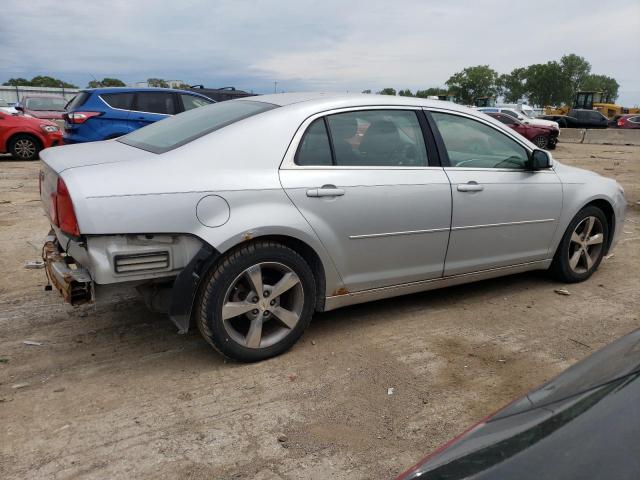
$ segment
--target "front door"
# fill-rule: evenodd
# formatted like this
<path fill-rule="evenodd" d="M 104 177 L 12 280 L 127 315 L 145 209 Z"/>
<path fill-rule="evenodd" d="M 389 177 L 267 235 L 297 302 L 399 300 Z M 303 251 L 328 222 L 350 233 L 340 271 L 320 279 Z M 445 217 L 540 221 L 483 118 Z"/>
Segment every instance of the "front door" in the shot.
<path fill-rule="evenodd" d="M 343 112 L 309 121 L 292 164 L 281 169 L 280 178 L 285 191 L 312 227 L 332 257 L 348 291 L 352 292 L 441 277 L 449 234 L 451 207 L 451 186 L 442 168 L 429 165 L 429 159 L 435 156 L 435 148 L 428 154 L 420 122 L 421 111 L 386 108 Z"/>
<path fill-rule="evenodd" d="M 522 144 L 490 124 L 464 115 L 433 111 L 431 115 L 443 142 L 449 165 L 444 168 L 452 184 L 453 209 L 451 234 L 445 266 L 445 276 L 467 273 L 548 259 L 552 254 L 550 250 L 552 238 L 557 228 L 562 206 L 562 186 L 554 170 L 533 171 L 528 168 L 528 151 Z"/>

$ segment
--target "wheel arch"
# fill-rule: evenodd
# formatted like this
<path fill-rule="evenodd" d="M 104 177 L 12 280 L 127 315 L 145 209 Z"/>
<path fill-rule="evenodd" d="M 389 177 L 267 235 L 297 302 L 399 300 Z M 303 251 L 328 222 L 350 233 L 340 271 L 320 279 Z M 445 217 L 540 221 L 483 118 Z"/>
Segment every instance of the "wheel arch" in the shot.
<path fill-rule="evenodd" d="M 615 212 L 612 204 L 607 200 L 603 198 L 598 198 L 593 200 L 592 200 L 581 207 L 578 211 L 590 206 L 594 206 L 602 210 L 606 217 L 609 231 L 609 234 L 605 248 L 605 254 L 607 253 L 611 245 L 613 239 L 616 226 L 616 221 Z"/>
<path fill-rule="evenodd" d="M 6 145 L 7 151 L 10 149 L 12 144 L 16 137 L 27 136 L 33 138 L 38 144 L 41 151 L 44 147 L 44 143 L 42 139 L 35 133 L 26 131 L 17 131 L 7 138 Z"/>

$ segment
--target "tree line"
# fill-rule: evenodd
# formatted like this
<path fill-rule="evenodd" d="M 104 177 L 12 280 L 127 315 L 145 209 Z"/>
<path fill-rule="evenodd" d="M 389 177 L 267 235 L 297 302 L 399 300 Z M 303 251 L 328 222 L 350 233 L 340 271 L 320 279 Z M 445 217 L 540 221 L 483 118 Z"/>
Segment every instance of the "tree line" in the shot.
<path fill-rule="evenodd" d="M 50 76 L 35 76 L 30 80 L 21 77 L 15 78 L 11 78 L 2 84 L 4 86 L 25 86 L 42 87 L 65 88 L 79 88 L 78 86 Z M 101 80 L 92 80 L 88 83 L 86 88 L 115 87 L 125 87 L 126 85 L 121 79 L 106 77 Z M 170 86 L 166 80 L 158 78 L 149 78 L 147 82 L 150 87 L 156 87 L 169 88 Z M 187 84 L 174 85 L 174 88 L 190 88 Z"/>
<path fill-rule="evenodd" d="M 476 98 L 487 97 L 503 97 L 505 102 L 514 103 L 522 99 L 530 104 L 538 106 L 572 104 L 576 92 L 580 90 L 591 90 L 607 92 L 612 102 L 618 97 L 619 83 L 610 76 L 591 73 L 591 64 L 583 57 L 573 54 L 569 54 L 556 61 L 516 68 L 507 74 L 500 74 L 487 65 L 472 66 L 453 74 L 445 83 L 446 87 L 434 87 L 424 90 L 418 90 L 414 93 L 407 89 L 397 91 L 393 88 L 387 87 L 376 93 L 387 95 L 424 97 L 449 94 L 455 96 L 459 102 L 473 105 Z M 371 90 L 366 90 L 362 93 L 371 93 Z"/>

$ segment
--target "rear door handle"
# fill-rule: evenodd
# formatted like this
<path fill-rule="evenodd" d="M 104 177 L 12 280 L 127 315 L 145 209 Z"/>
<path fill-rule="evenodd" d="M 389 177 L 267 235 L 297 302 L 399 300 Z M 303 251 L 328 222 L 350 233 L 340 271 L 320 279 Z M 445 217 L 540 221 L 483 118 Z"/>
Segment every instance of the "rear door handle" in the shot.
<path fill-rule="evenodd" d="M 461 192 L 476 192 L 481 191 L 485 188 L 483 186 L 478 184 L 475 182 L 468 182 L 467 184 L 463 184 L 457 185 L 457 190 Z"/>
<path fill-rule="evenodd" d="M 316 188 L 307 190 L 306 195 L 309 197 L 327 197 L 342 196 L 346 193 L 344 189 L 338 188 L 332 185 L 325 185 L 320 188 Z"/>

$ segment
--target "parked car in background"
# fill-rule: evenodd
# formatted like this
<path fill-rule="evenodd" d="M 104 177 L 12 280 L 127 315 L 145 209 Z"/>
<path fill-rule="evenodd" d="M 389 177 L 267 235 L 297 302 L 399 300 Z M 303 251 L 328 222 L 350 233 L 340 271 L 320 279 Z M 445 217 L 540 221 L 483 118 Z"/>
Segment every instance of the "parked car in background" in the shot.
<path fill-rule="evenodd" d="M 636 113 L 632 114 L 616 115 L 608 125 L 613 128 L 634 129 L 640 129 L 640 114 Z"/>
<path fill-rule="evenodd" d="M 533 118 L 527 115 L 522 111 L 518 111 L 512 108 L 496 107 L 481 107 L 477 109 L 485 113 L 502 113 L 517 119 L 522 123 L 529 125 L 553 128 L 559 132 L 559 126 L 557 122 L 539 118 Z"/>
<path fill-rule="evenodd" d="M 547 149 L 555 149 L 557 142 L 559 131 L 558 129 L 546 126 L 534 125 L 520 121 L 512 116 L 505 113 L 500 113 L 486 112 L 486 114 L 494 118 L 513 129 L 536 145 L 538 148 Z"/>
<path fill-rule="evenodd" d="M 176 114 L 213 103 L 215 102 L 203 95 L 188 91 L 173 89 L 112 87 L 81 90 L 69 103 L 64 117 L 65 123 L 64 139 L 66 144 L 89 142 L 116 138 L 155 122 Z"/>
<path fill-rule="evenodd" d="M 574 365 L 555 378 L 470 427 L 461 434 L 434 451 L 395 480 L 433 480 L 437 479 L 460 480 L 482 480 L 601 479 L 634 480 L 640 478 L 640 410 L 640 330 L 636 330 Z"/>
<path fill-rule="evenodd" d="M 194 85 L 190 87 L 194 92 L 204 95 L 217 102 L 241 98 L 254 96 L 256 95 L 242 90 L 238 90 L 234 87 L 212 88 L 207 88 L 202 85 Z"/>
<path fill-rule="evenodd" d="M 33 160 L 38 158 L 39 152 L 43 149 L 62 144 L 62 134 L 61 130 L 57 124 L 53 122 L 24 115 L 13 115 L 0 111 L 0 153 L 11 153 L 15 159 L 24 160 Z"/>
<path fill-rule="evenodd" d="M 29 95 L 22 97 L 15 107 L 18 110 L 22 112 L 26 115 L 41 119 L 45 119 L 55 121 L 62 125 L 63 116 L 67 102 L 63 96 L 49 96 Z"/>
<path fill-rule="evenodd" d="M 10 105 L 5 99 L 1 98 L 0 99 L 0 112 L 3 112 L 9 114 L 17 114 L 19 110 L 16 110 L 14 106 Z"/>
<path fill-rule="evenodd" d="M 539 118 L 556 121 L 561 128 L 581 128 L 598 129 L 607 128 L 609 125 L 609 119 L 600 112 L 595 110 L 581 109 L 573 109 L 569 111 L 568 115 L 544 115 Z"/>
<path fill-rule="evenodd" d="M 54 286 L 73 305 L 107 297 L 111 289 L 138 289 L 152 308 L 165 311 L 183 333 L 189 329 L 191 316 L 207 342 L 224 355 L 239 361 L 257 361 L 282 353 L 298 341 L 315 311 L 326 311 L 363 302 L 525 271 L 549 268 L 560 281 L 579 282 L 589 278 L 619 237 L 624 222 L 626 202 L 619 183 L 591 172 L 563 165 L 510 128 L 479 111 L 449 103 L 402 96 L 292 93 L 226 101 L 188 111 L 108 142 L 72 145 L 44 151 L 40 196 L 53 229 L 44 246 L 45 268 Z"/>

